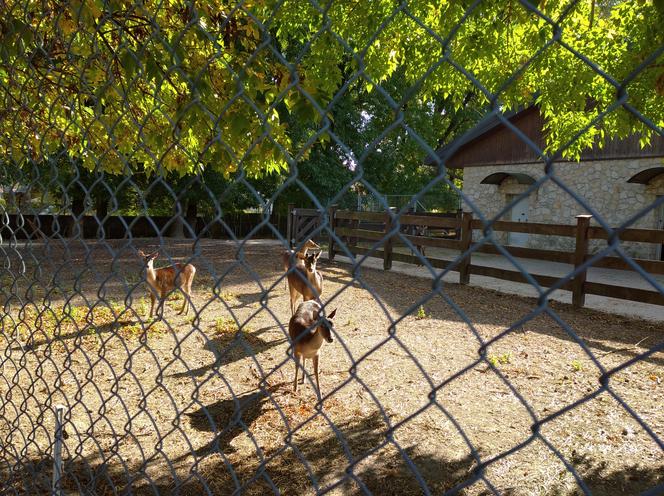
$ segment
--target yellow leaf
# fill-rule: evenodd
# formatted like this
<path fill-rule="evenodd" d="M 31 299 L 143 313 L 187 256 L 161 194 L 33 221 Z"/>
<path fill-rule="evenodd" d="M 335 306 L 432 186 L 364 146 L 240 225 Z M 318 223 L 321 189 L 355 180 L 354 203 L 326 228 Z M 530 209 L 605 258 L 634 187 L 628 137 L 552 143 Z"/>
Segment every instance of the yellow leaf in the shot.
<path fill-rule="evenodd" d="M 60 28 L 64 34 L 68 35 L 75 31 L 76 29 L 76 24 L 70 19 L 68 19 L 63 16 L 61 16 L 59 20 L 58 24 Z"/>

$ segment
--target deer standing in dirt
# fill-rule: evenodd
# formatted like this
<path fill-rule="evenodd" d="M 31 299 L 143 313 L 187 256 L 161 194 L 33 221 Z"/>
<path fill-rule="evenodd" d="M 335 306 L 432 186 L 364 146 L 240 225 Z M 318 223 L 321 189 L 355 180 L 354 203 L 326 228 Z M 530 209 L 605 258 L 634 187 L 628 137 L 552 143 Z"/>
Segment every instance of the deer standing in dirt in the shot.
<path fill-rule="evenodd" d="M 319 352 L 324 340 L 329 343 L 333 343 L 332 326 L 332 320 L 336 313 L 336 308 L 326 318 L 321 315 L 321 305 L 317 302 L 312 300 L 301 303 L 289 322 L 289 335 L 293 346 L 295 365 L 294 392 L 297 392 L 298 380 L 298 372 L 300 357 L 302 361 L 302 383 L 304 383 L 305 373 L 305 360 L 310 357 L 313 361 L 313 366 L 317 389 L 320 396 L 319 373 Z"/>
<path fill-rule="evenodd" d="M 168 293 L 178 287 L 184 294 L 184 302 L 182 307 L 178 314 L 188 313 L 191 296 L 191 289 L 196 270 L 192 264 L 184 264 L 177 263 L 170 267 L 154 268 L 154 261 L 159 255 L 158 250 L 150 254 L 146 254 L 139 249 L 138 253 L 144 260 L 146 268 L 146 277 L 150 290 L 151 303 L 150 314 L 152 318 L 156 300 L 159 299 L 159 303 L 157 309 L 157 315 L 160 320 L 163 316 L 163 306 Z"/>
<path fill-rule="evenodd" d="M 287 271 L 290 267 L 292 263 L 291 260 L 293 260 L 296 266 L 302 264 L 308 253 L 308 249 L 320 249 L 320 246 L 316 244 L 312 239 L 308 239 L 297 253 L 292 250 L 285 250 L 282 254 L 282 259 L 284 271 Z"/>
<path fill-rule="evenodd" d="M 292 264 L 295 266 L 303 266 L 304 260 L 308 254 L 308 250 L 313 249 L 320 249 L 320 246 L 311 239 L 307 239 L 307 240 L 297 253 L 293 250 L 287 250 L 283 251 L 281 257 L 284 271 L 288 271 Z"/>
<path fill-rule="evenodd" d="M 321 252 L 308 255 L 305 257 L 303 265 L 297 265 L 290 269 L 287 278 L 290 296 L 291 315 L 295 315 L 295 305 L 301 294 L 304 301 L 312 300 L 318 297 L 322 294 L 323 284 L 323 276 L 317 271 L 316 264 Z"/>

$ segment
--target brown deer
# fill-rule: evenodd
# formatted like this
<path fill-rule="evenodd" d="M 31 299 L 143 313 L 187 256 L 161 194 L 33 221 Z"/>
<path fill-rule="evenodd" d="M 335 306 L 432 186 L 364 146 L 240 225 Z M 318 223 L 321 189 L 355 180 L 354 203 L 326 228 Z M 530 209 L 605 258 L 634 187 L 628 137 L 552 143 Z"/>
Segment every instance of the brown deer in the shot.
<path fill-rule="evenodd" d="M 317 271 L 316 264 L 321 252 L 317 252 L 319 253 L 307 255 L 303 265 L 298 265 L 288 270 L 287 278 L 290 296 L 291 315 L 295 315 L 295 306 L 300 294 L 302 295 L 304 301 L 312 300 L 318 297 L 322 294 L 323 284 L 323 276 Z"/>
<path fill-rule="evenodd" d="M 289 335 L 292 342 L 295 361 L 294 391 L 297 392 L 299 362 L 302 357 L 302 383 L 304 383 L 305 373 L 305 360 L 310 357 L 313 361 L 313 366 L 317 389 L 320 396 L 319 373 L 319 352 L 324 340 L 329 343 L 333 343 L 332 326 L 332 320 L 336 313 L 336 308 L 325 318 L 321 313 L 321 305 L 317 302 L 312 300 L 301 303 L 289 322 Z"/>
<path fill-rule="evenodd" d="M 309 249 L 320 249 L 320 246 L 310 239 L 309 238 L 298 252 L 294 252 L 294 250 L 285 250 L 282 254 L 282 259 L 284 271 L 287 271 L 290 267 L 292 263 L 291 260 L 293 260 L 296 265 L 301 265 L 306 257 Z"/>
<path fill-rule="evenodd" d="M 184 294 L 184 302 L 182 307 L 178 314 L 188 313 L 191 296 L 191 289 L 196 270 L 192 264 L 184 264 L 177 263 L 170 267 L 154 268 L 154 261 L 159 255 L 158 250 L 150 254 L 146 254 L 139 249 L 138 253 L 144 260 L 146 268 L 146 277 L 150 290 L 151 303 L 150 314 L 151 318 L 154 312 L 155 302 L 158 297 L 159 301 L 157 309 L 157 315 L 160 320 L 163 316 L 163 305 L 168 293 L 178 287 Z"/>

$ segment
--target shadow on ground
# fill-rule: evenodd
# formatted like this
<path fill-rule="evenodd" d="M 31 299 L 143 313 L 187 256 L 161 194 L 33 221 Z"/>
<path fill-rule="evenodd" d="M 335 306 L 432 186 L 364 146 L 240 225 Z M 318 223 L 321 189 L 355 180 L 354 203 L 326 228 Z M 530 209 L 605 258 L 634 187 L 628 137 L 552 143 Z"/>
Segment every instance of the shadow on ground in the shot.
<path fill-rule="evenodd" d="M 262 329 L 255 332 L 246 332 L 240 331 L 232 333 L 219 334 L 205 342 L 204 349 L 213 353 L 215 360 L 211 363 L 198 368 L 172 374 L 170 377 L 176 378 L 187 377 L 201 377 L 225 365 L 230 364 L 247 357 L 256 355 L 287 342 L 286 338 L 268 341 L 258 336 L 266 330 Z"/>
<path fill-rule="evenodd" d="M 645 348 L 653 348 L 662 343 L 661 324 L 587 309 L 574 309 L 571 305 L 550 301 L 549 306 L 568 326 L 572 331 L 599 355 L 618 353 L 628 359 L 643 353 Z M 454 302 L 474 326 L 490 325 L 506 329 L 533 312 L 538 306 L 537 299 L 512 295 L 491 290 L 446 283 L 442 286 L 446 296 Z M 364 267 L 361 271 L 361 279 L 367 286 L 375 299 L 379 300 L 391 310 L 393 320 L 405 314 L 418 301 L 431 293 L 431 280 Z M 518 328 L 569 341 L 576 342 L 570 333 L 548 315 L 540 314 Z M 440 295 L 436 295 L 424 304 L 429 317 L 438 320 L 459 322 L 460 326 L 467 327 L 462 315 Z M 325 260 L 321 267 L 325 280 L 353 287 L 360 287 L 359 283 L 353 279 L 350 265 Z M 664 365 L 664 358 L 651 354 L 643 360 L 659 365 Z M 613 346 L 608 343 L 624 344 L 626 346 Z M 330 298 L 332 293 L 328 292 L 325 297 Z"/>
<path fill-rule="evenodd" d="M 494 494 L 475 477 L 473 458 L 450 459 L 419 453 L 416 446 L 404 448 L 402 455 L 385 437 L 386 426 L 379 412 L 339 423 L 324 436 L 314 437 L 296 432 L 284 438 L 283 445 L 272 453 L 262 452 L 262 463 L 257 450 L 254 457 L 233 458 L 233 441 L 240 436 L 249 433 L 270 402 L 268 395 L 276 392 L 280 386 L 274 386 L 268 391 L 258 391 L 216 402 L 188 415 L 188 420 L 195 429 L 216 432 L 214 440 L 172 460 L 128 463 L 109 452 L 85 458 L 77 457 L 65 460 L 63 486 L 67 494 L 77 493 L 90 495 L 131 494 L 139 496 L 172 495 L 192 496 L 202 494 L 224 495 L 237 494 L 261 495 L 268 494 L 300 495 L 324 493 L 334 488 L 334 494 L 352 495 L 369 494 L 384 496 L 431 494 L 468 494 L 468 489 L 456 487 L 476 484 L 471 494 Z M 634 467 L 607 473 L 604 466 L 589 459 L 570 460 L 594 496 L 635 495 L 651 490 L 648 494 L 661 494 L 664 472 L 661 467 L 650 469 Z M 0 475 L 0 494 L 50 495 L 52 459 L 48 456 L 17 460 L 5 452 Z M 581 494 L 581 490 L 559 486 L 541 487 L 543 495 L 570 496 Z M 497 488 L 502 495 L 520 494 L 517 488 Z"/>

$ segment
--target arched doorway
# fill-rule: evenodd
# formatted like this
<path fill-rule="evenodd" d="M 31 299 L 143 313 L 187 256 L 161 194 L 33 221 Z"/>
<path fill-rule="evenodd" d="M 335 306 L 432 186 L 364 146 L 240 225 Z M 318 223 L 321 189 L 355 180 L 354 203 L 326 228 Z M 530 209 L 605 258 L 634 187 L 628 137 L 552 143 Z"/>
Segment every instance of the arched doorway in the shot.
<path fill-rule="evenodd" d="M 480 184 L 492 184 L 497 185 L 504 196 L 506 204 L 516 201 L 510 210 L 506 219 L 515 222 L 528 222 L 530 206 L 530 196 L 521 196 L 535 181 L 534 177 L 521 173 L 498 172 L 489 175 L 482 180 Z M 525 247 L 528 245 L 528 233 L 509 232 L 508 235 L 507 244 L 512 246 Z"/>
<path fill-rule="evenodd" d="M 627 182 L 646 185 L 647 189 L 650 189 L 660 203 L 654 210 L 655 229 L 664 230 L 664 201 L 661 200 L 664 195 L 664 167 L 653 167 L 639 172 L 631 177 Z M 658 245 L 655 254 L 655 260 L 664 260 L 664 245 Z"/>

